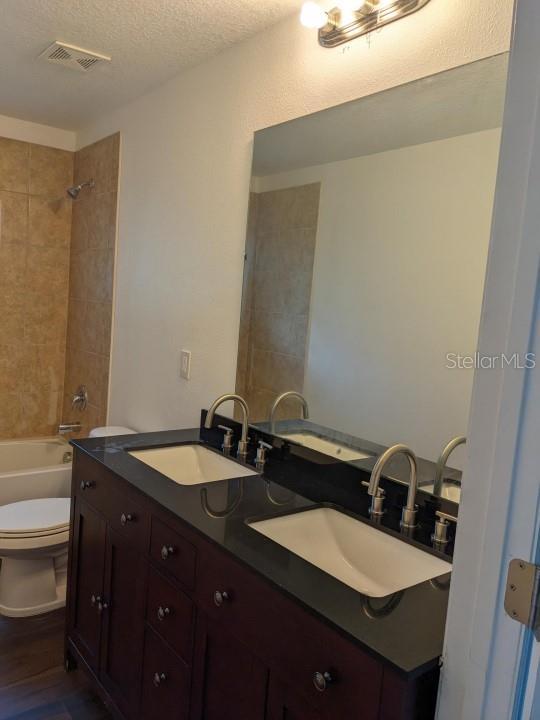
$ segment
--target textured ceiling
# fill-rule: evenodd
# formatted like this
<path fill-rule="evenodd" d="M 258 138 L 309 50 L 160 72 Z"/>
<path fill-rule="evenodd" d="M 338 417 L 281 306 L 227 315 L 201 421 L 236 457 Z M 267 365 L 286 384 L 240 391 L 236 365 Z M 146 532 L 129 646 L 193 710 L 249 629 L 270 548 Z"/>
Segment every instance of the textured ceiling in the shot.
<path fill-rule="evenodd" d="M 98 115 L 135 98 L 179 73 L 184 68 L 193 65 L 297 11 L 301 0 L 158 0 L 2 0 L 0 14 L 0 114 L 69 129 L 76 129 Z M 84 74 L 35 59 L 54 39 L 111 56 L 113 61 Z"/>

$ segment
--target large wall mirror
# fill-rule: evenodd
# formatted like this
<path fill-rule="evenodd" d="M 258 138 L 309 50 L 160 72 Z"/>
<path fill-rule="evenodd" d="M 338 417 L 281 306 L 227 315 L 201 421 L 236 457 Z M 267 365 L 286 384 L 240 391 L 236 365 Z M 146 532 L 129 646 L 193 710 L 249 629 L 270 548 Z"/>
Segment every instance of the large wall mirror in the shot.
<path fill-rule="evenodd" d="M 493 206 L 507 70 L 505 53 L 255 133 L 236 388 L 248 401 L 253 423 L 339 459 L 371 467 L 378 452 L 399 441 L 410 446 L 420 458 L 420 484 L 431 492 L 441 451 L 451 439 L 466 435 L 474 370 L 470 366 L 476 350 Z M 464 449 L 456 446 L 444 472 L 443 494 L 457 501 Z M 285 398 L 269 417 L 277 396 L 295 390 L 307 400 L 308 415 L 296 396 Z M 404 459 L 395 458 L 394 474 L 400 480 Z"/>

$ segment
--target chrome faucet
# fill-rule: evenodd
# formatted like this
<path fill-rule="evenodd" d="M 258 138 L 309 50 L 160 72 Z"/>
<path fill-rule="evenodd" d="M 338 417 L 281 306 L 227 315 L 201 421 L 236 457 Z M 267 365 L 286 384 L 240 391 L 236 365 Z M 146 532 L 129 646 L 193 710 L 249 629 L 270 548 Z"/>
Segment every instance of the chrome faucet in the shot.
<path fill-rule="evenodd" d="M 309 419 L 309 409 L 308 404 L 306 400 L 302 394 L 296 391 L 288 391 L 279 395 L 275 400 L 270 411 L 270 422 L 273 427 L 274 423 L 274 416 L 276 412 L 278 407 L 282 401 L 289 398 L 293 398 L 297 399 L 301 403 L 302 409 L 302 415 L 303 419 Z"/>
<path fill-rule="evenodd" d="M 450 441 L 443 450 L 437 462 L 433 490 L 433 494 L 441 497 L 443 485 L 443 473 L 450 455 L 459 445 L 466 443 L 466 437 L 462 436 L 457 436 Z"/>
<path fill-rule="evenodd" d="M 376 504 L 381 497 L 381 492 L 379 488 L 379 482 L 384 467 L 389 460 L 398 454 L 403 454 L 408 458 L 410 469 L 409 487 L 406 506 L 402 510 L 401 528 L 405 531 L 413 529 L 416 525 L 416 513 L 417 511 L 415 502 L 417 490 L 417 460 L 413 451 L 407 446 L 403 444 L 396 444 L 388 449 L 380 455 L 375 464 L 372 471 L 368 487 L 368 494 L 372 496 L 372 509 L 371 514 L 376 516 L 381 514 L 382 508 Z"/>
<path fill-rule="evenodd" d="M 232 394 L 225 394 L 217 398 L 212 404 L 207 413 L 204 425 L 205 429 L 210 429 L 217 409 L 220 405 L 228 401 L 234 401 L 238 403 L 242 410 L 242 428 L 241 439 L 238 444 L 237 457 L 245 462 L 247 456 L 248 442 L 249 410 L 246 402 L 240 395 Z"/>

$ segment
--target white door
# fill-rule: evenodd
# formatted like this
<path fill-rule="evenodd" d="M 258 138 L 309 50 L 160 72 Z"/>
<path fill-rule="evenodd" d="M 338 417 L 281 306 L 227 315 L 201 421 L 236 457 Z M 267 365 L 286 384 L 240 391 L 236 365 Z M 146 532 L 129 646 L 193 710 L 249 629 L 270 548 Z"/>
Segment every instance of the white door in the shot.
<path fill-rule="evenodd" d="M 539 648 L 531 633 L 504 613 L 503 602 L 508 561 L 515 557 L 539 562 L 540 472 L 540 297 L 538 278 L 540 260 L 540 0 L 517 0 L 492 234 L 479 340 L 479 353 L 490 356 L 536 353 L 536 368 L 527 370 L 505 369 L 476 371 L 468 439 L 469 456 L 464 478 L 445 643 L 438 712 L 438 720 L 499 720 L 529 718 L 540 719 Z"/>

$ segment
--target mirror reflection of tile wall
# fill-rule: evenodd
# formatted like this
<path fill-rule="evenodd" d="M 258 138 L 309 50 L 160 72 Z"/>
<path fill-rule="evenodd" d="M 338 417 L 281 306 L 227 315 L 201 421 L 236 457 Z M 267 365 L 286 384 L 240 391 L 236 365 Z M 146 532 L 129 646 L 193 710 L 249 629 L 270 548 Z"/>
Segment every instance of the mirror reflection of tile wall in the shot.
<path fill-rule="evenodd" d="M 280 190 L 250 194 L 244 289 L 241 316 L 241 327 L 236 390 L 247 399 L 252 422 L 267 420 L 269 409 L 277 394 L 287 390 L 303 392 L 310 302 L 318 218 L 320 183 L 313 183 Z M 279 408 L 282 417 L 297 417 L 298 403 L 285 403 Z"/>

